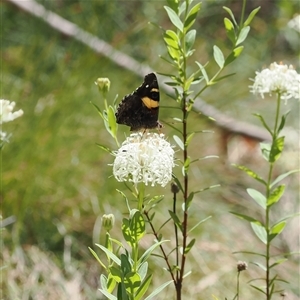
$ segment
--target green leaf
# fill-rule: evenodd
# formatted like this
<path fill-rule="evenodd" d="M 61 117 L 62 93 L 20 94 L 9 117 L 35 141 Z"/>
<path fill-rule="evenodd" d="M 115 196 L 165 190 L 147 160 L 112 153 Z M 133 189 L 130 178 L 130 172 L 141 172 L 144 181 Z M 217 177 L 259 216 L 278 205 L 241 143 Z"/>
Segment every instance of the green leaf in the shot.
<path fill-rule="evenodd" d="M 92 254 L 103 268 L 106 269 L 107 269 L 105 265 L 100 259 L 97 254 L 92 248 L 88 247 L 88 248 Z"/>
<path fill-rule="evenodd" d="M 108 292 L 112 293 L 113 292 L 115 287 L 117 283 L 111 275 L 112 274 L 108 274 L 107 284 L 106 288 L 107 287 Z"/>
<path fill-rule="evenodd" d="M 209 78 L 204 66 L 198 62 L 196 60 L 196 64 L 198 65 L 201 72 L 207 84 L 208 84 L 209 80 Z"/>
<path fill-rule="evenodd" d="M 178 217 L 173 211 L 169 210 L 169 212 L 170 216 L 175 224 L 180 230 L 182 233 L 183 227 L 182 229 L 182 225 Z"/>
<path fill-rule="evenodd" d="M 111 277 L 118 283 L 120 283 L 121 282 L 123 277 L 123 273 L 122 273 L 121 269 L 114 266 L 111 266 L 109 269 Z"/>
<path fill-rule="evenodd" d="M 268 199 L 267 200 L 267 206 L 269 207 L 278 202 L 279 201 L 283 194 L 285 189 L 285 185 L 281 185 L 276 188 L 276 189 L 272 191 Z"/>
<path fill-rule="evenodd" d="M 94 244 L 98 247 L 103 251 L 104 251 L 109 258 L 113 260 L 116 264 L 120 266 L 121 264 L 121 262 L 119 258 L 113 253 L 103 246 L 99 244 Z"/>
<path fill-rule="evenodd" d="M 130 230 L 135 240 L 135 244 L 136 243 L 144 236 L 145 232 L 145 222 L 143 217 L 140 211 L 136 210 L 134 214 L 130 220 Z"/>
<path fill-rule="evenodd" d="M 271 144 L 269 143 L 262 142 L 258 145 L 260 145 L 260 148 L 264 159 L 269 162 L 270 158 Z"/>
<path fill-rule="evenodd" d="M 265 254 L 249 251 L 236 251 L 232 253 L 234 254 L 241 253 L 246 254 L 250 254 L 263 257 L 267 257 L 266 256 Z"/>
<path fill-rule="evenodd" d="M 175 281 L 171 280 L 163 284 L 154 290 L 149 296 L 144 299 L 146 300 L 150 300 L 152 299 L 158 294 L 166 287 L 170 284 L 174 282 Z"/>
<path fill-rule="evenodd" d="M 280 259 L 276 261 L 271 265 L 270 266 L 269 268 L 271 269 L 272 268 L 288 260 L 289 259 L 284 258 L 282 259 Z"/>
<path fill-rule="evenodd" d="M 165 9 L 171 22 L 172 22 L 174 26 L 182 32 L 183 32 L 183 24 L 182 22 L 174 10 L 173 11 L 170 7 L 164 6 Z"/>
<path fill-rule="evenodd" d="M 216 62 L 220 68 L 221 69 L 223 68 L 224 64 L 225 61 L 224 56 L 222 52 L 219 47 L 218 48 L 215 44 L 213 47 L 213 55 Z"/>
<path fill-rule="evenodd" d="M 233 13 L 230 8 L 223 6 L 223 8 L 230 16 L 232 20 L 235 25 L 236 26 L 237 26 L 237 22 L 236 21 Z"/>
<path fill-rule="evenodd" d="M 226 58 L 224 66 L 227 66 L 228 65 L 232 62 L 238 57 L 240 56 L 244 48 L 244 46 L 240 46 L 233 49 L 233 50 L 227 58 Z"/>
<path fill-rule="evenodd" d="M 259 118 L 259 120 L 260 120 L 262 124 L 267 130 L 271 135 L 272 137 L 273 135 L 272 130 L 271 130 L 265 121 L 263 117 L 264 116 L 259 115 L 261 114 L 256 113 L 252 115 L 256 116 L 255 117 Z"/>
<path fill-rule="evenodd" d="M 258 262 L 250 262 L 253 264 L 259 267 L 264 271 L 266 271 L 267 270 L 265 266 Z"/>
<path fill-rule="evenodd" d="M 186 47 L 186 51 L 187 51 L 191 50 L 194 44 L 196 36 L 196 30 L 194 29 L 190 31 L 186 34 L 185 43 Z"/>
<path fill-rule="evenodd" d="M 187 137 L 186 142 L 186 146 L 188 146 L 192 139 L 195 133 L 196 132 L 194 132 L 190 133 Z"/>
<path fill-rule="evenodd" d="M 183 141 L 180 139 L 181 138 L 176 135 L 173 135 L 173 138 L 174 140 L 181 150 L 184 150 L 184 146 Z"/>
<path fill-rule="evenodd" d="M 146 260 L 145 262 L 141 264 L 138 268 L 138 274 L 139 274 L 142 281 L 143 281 L 147 274 L 148 268 L 148 263 Z"/>
<path fill-rule="evenodd" d="M 126 288 L 127 292 L 129 292 L 130 295 L 134 295 L 136 291 L 137 291 L 141 284 L 141 280 L 139 274 L 134 272 L 129 272 L 131 273 L 127 273 L 124 277 L 124 284 Z"/>
<path fill-rule="evenodd" d="M 284 127 L 286 120 L 287 117 L 290 112 L 289 110 L 286 114 L 282 115 L 281 121 L 277 131 L 277 135 L 279 134 Z"/>
<path fill-rule="evenodd" d="M 113 137 L 115 138 L 116 137 L 118 125 L 117 126 L 116 120 L 114 108 L 111 106 L 109 106 L 108 111 L 108 119 L 109 131 L 112 136 Z"/>
<path fill-rule="evenodd" d="M 267 233 L 265 228 L 261 225 L 259 225 L 255 222 L 256 223 L 252 222 L 251 221 L 251 226 L 254 232 L 259 239 L 265 244 L 267 244 Z"/>
<path fill-rule="evenodd" d="M 286 225 L 286 221 L 282 221 L 278 223 L 273 226 L 270 231 L 269 238 L 269 242 L 273 240 L 273 239 L 283 231 Z"/>
<path fill-rule="evenodd" d="M 275 186 L 278 183 L 290 175 L 296 173 L 300 171 L 299 169 L 295 169 L 297 170 L 292 170 L 283 174 L 280 175 L 272 182 L 271 187 Z"/>
<path fill-rule="evenodd" d="M 235 45 L 236 36 L 235 35 L 234 26 L 230 19 L 226 18 L 224 18 L 224 23 L 227 35 L 227 36 L 234 45 Z"/>
<path fill-rule="evenodd" d="M 132 267 L 129 261 L 130 258 L 125 255 L 126 254 L 121 254 L 120 258 L 121 260 L 121 269 L 124 275 L 125 275 L 130 272 L 131 272 Z"/>
<path fill-rule="evenodd" d="M 187 157 L 187 158 L 184 163 L 182 171 L 183 171 L 183 176 L 184 176 L 188 173 L 191 161 L 190 157 Z"/>
<path fill-rule="evenodd" d="M 248 187 L 247 192 L 252 198 L 253 199 L 263 208 L 266 209 L 266 198 L 263 194 L 256 190 L 251 188 L 249 188 Z"/>
<path fill-rule="evenodd" d="M 244 23 L 244 27 L 245 26 L 251 25 L 250 24 L 257 13 L 260 9 L 260 7 L 255 8 L 251 13 L 250 13 L 248 17 Z"/>
<path fill-rule="evenodd" d="M 246 215 L 230 211 L 230 213 L 235 215 L 241 219 L 248 221 L 252 223 L 256 223 L 258 225 L 262 226 L 261 222 L 256 219 Z"/>
<path fill-rule="evenodd" d="M 147 277 L 142 283 L 136 292 L 134 299 L 137 300 L 143 299 L 142 298 L 147 291 L 150 285 L 152 278 L 153 275 L 151 274 L 147 276 Z"/>
<path fill-rule="evenodd" d="M 266 293 L 263 289 L 253 285 L 250 285 L 251 287 L 257 290 L 265 295 L 266 295 Z"/>
<path fill-rule="evenodd" d="M 101 149 L 111 154 L 115 153 L 109 148 L 108 147 L 101 144 L 96 143 L 97 146 Z"/>
<path fill-rule="evenodd" d="M 180 57 L 180 52 L 172 47 L 168 46 L 167 47 L 168 53 L 171 58 L 175 61 L 178 61 Z"/>
<path fill-rule="evenodd" d="M 184 30 L 186 33 L 189 29 L 194 23 L 196 19 L 198 11 L 199 11 L 201 7 L 201 3 L 198 3 L 190 10 L 184 23 Z"/>
<path fill-rule="evenodd" d="M 108 291 L 101 289 L 98 290 L 106 297 L 110 300 L 118 300 L 117 297 L 116 297 L 108 292 Z"/>
<path fill-rule="evenodd" d="M 238 168 L 239 169 L 243 171 L 248 175 L 261 183 L 266 186 L 267 184 L 260 176 L 253 171 L 248 168 L 244 166 L 233 164 L 233 166 Z"/>
<path fill-rule="evenodd" d="M 243 28 L 242 29 L 238 37 L 236 44 L 236 46 L 242 43 L 247 37 L 250 30 L 250 26 L 247 26 Z"/>
<path fill-rule="evenodd" d="M 122 225 L 122 230 L 123 236 L 127 243 L 132 246 L 134 244 L 134 240 L 131 233 L 130 227 L 130 223 L 129 219 L 123 218 Z"/>
<path fill-rule="evenodd" d="M 193 192 L 191 192 L 188 197 L 186 202 L 187 210 L 189 208 L 192 201 L 195 193 Z"/>
<path fill-rule="evenodd" d="M 278 138 L 274 141 L 273 142 L 270 153 L 269 162 L 273 163 L 274 162 L 278 160 L 283 150 L 284 146 L 284 136 Z"/>
<path fill-rule="evenodd" d="M 178 37 L 176 33 L 175 32 L 171 30 L 167 30 L 164 34 L 164 40 L 168 46 L 169 46 L 177 50 L 179 49 L 180 42 Z"/>
<path fill-rule="evenodd" d="M 143 255 L 142 255 L 138 261 L 138 264 L 142 264 L 146 262 L 149 257 L 154 250 L 163 243 L 168 242 L 168 240 L 161 240 L 163 241 L 158 241 L 145 251 Z"/>
<path fill-rule="evenodd" d="M 191 250 L 194 245 L 196 241 L 196 239 L 192 239 L 188 245 L 186 247 L 184 251 L 185 255 L 186 254 Z"/>

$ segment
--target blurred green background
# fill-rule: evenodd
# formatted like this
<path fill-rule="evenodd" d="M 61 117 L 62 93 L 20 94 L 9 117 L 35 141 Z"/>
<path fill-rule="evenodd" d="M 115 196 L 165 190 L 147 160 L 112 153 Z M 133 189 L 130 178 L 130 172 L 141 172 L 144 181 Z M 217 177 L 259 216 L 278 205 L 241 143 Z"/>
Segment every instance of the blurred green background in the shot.
<path fill-rule="evenodd" d="M 115 149 L 114 143 L 104 128 L 102 121 L 90 102 L 104 107 L 94 81 L 99 77 L 108 77 L 112 83 L 108 98 L 112 101 L 117 93 L 119 101 L 138 86 L 142 79 L 73 39 L 65 36 L 51 28 L 42 20 L 23 11 L 4 0 L 0 3 L 1 21 L 1 98 L 17 102 L 16 109 L 24 109 L 24 116 L 4 126 L 3 130 L 14 134 L 2 152 L 1 169 L 1 212 L 3 219 L 13 216 L 17 219 L 2 232 L 2 298 L 7 299 L 104 299 L 97 290 L 101 269 L 86 248 L 103 239 L 99 231 L 99 218 L 105 213 L 114 213 L 117 221 L 112 234 L 120 238 L 119 226 L 127 207 L 115 189 L 125 190 L 124 186 L 113 179 L 111 165 L 113 157 L 97 148 L 97 142 Z M 207 160 L 195 165 L 191 171 L 191 187 L 203 188 L 215 184 L 222 184 L 220 188 L 200 194 L 195 201 L 191 215 L 191 224 L 208 216 L 213 216 L 196 233 L 197 242 L 187 267 L 193 272 L 186 280 L 185 299 L 212 299 L 213 294 L 221 299 L 233 297 L 235 292 L 235 264 L 239 259 L 248 261 L 252 258 L 233 254 L 232 251 L 257 249 L 257 240 L 251 235 L 248 225 L 228 213 L 231 209 L 242 212 L 256 211 L 257 207 L 250 201 L 245 192 L 246 187 L 254 184 L 240 172 L 230 167 L 229 153 L 227 159 Z M 238 73 L 203 94 L 204 100 L 232 117 L 254 124 L 259 124 L 251 113 L 258 112 L 273 120 L 274 104 L 269 100 L 258 99 L 249 93 L 248 88 L 257 71 L 275 61 L 291 64 L 299 71 L 299 32 L 288 27 L 287 23 L 300 12 L 299 1 L 262 1 L 248 1 L 247 13 L 259 5 L 261 9 L 254 21 L 242 55 L 227 71 Z M 163 7 L 167 1 L 57 1 L 38 1 L 49 9 L 142 63 L 148 64 L 156 72 L 167 72 L 170 68 L 158 57 L 166 53 L 160 29 L 148 22 L 155 23 L 166 29 L 171 27 Z M 219 1 L 204 1 L 195 26 L 197 30 L 196 51 L 190 62 L 191 69 L 195 67 L 194 60 L 204 63 L 212 60 L 212 47 L 215 43 L 226 52 L 229 48 L 222 20 L 227 16 L 222 6 L 229 6 L 239 19 L 242 1 Z M 223 154 L 222 143 L 223 131 L 196 113 L 191 116 L 191 130 L 212 130 L 216 132 L 197 135 L 191 150 L 193 157 Z M 282 110 L 291 110 L 288 124 L 293 134 L 277 173 L 299 167 L 299 102 L 291 101 Z M 293 300 L 299 298 L 299 262 L 293 256 L 287 263 L 277 268 L 281 277 L 291 282 L 284 286 Z M 299 250 L 299 218 L 290 222 L 282 238 L 277 239 L 275 253 Z M 278 216 L 299 211 L 299 188 L 297 175 L 286 182 L 291 188 L 278 208 Z M 162 223 L 171 204 L 169 188 L 147 189 L 152 195 L 165 193 L 165 199 L 157 209 L 157 222 Z M 264 173 L 265 165 L 254 150 L 237 161 Z M 243 278 L 242 299 L 252 299 L 257 296 L 245 282 L 254 276 L 259 277 L 259 270 L 252 265 Z M 154 287 L 170 279 L 161 268 L 162 261 L 154 258 L 152 268 L 158 276 L 154 280 Z M 178 114 L 162 107 L 159 115 L 162 121 L 169 121 Z M 162 106 L 173 106 L 172 100 L 162 93 Z M 120 140 L 130 131 L 124 126 L 119 126 Z M 166 239 L 172 239 L 173 226 L 164 229 Z M 144 248 L 150 246 L 154 237 L 149 234 L 144 240 Z M 170 286 L 159 298 L 172 297 L 173 290 Z M 230 151 L 240 152 L 243 146 L 232 144 Z M 163 132 L 171 138 L 174 132 L 166 126 Z M 209 73 L 217 70 L 213 62 L 208 67 Z"/>

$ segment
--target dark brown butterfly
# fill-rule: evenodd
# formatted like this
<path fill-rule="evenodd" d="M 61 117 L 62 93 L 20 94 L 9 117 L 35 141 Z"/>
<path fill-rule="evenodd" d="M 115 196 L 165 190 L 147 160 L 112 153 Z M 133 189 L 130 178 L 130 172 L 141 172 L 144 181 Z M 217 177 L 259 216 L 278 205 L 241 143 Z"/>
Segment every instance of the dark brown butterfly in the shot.
<path fill-rule="evenodd" d="M 118 124 L 123 124 L 129 126 L 131 131 L 135 131 L 143 129 L 161 128 L 161 124 L 158 122 L 159 104 L 160 97 L 158 84 L 156 75 L 153 72 L 145 76 L 143 84 L 139 87 L 132 93 L 124 97 L 120 103 L 115 114 L 116 118 Z"/>

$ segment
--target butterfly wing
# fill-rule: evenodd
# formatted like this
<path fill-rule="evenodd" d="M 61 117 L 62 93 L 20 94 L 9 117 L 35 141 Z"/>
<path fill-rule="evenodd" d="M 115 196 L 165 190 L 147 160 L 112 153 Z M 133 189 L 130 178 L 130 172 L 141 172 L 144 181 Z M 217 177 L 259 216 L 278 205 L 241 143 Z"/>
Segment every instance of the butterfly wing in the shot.
<path fill-rule="evenodd" d="M 158 127 L 159 98 L 159 89 L 157 79 L 155 73 L 151 73 L 145 76 L 143 84 L 139 87 L 131 94 L 124 97 L 118 107 L 116 114 L 116 119 L 118 124 L 123 124 L 131 127 L 132 131 L 143 129 L 147 129 L 154 128 Z"/>

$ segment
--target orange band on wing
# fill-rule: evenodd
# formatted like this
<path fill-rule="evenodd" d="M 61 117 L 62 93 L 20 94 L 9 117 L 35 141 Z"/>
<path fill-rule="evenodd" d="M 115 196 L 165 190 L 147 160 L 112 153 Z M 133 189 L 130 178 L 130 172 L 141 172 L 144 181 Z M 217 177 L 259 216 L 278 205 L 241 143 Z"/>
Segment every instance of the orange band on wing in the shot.
<path fill-rule="evenodd" d="M 152 98 L 147 97 L 143 97 L 142 100 L 146 107 L 150 109 L 157 108 L 159 106 L 159 102 L 151 99 Z"/>

